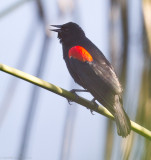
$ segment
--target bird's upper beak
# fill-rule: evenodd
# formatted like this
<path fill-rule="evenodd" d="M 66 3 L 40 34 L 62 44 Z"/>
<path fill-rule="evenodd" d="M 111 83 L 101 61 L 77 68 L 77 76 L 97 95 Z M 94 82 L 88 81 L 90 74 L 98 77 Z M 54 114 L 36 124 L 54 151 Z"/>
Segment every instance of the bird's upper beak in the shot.
<path fill-rule="evenodd" d="M 62 25 L 50 25 L 57 28 L 60 28 L 58 29 L 49 29 L 52 31 L 57 32 L 61 32 L 61 29 Z"/>

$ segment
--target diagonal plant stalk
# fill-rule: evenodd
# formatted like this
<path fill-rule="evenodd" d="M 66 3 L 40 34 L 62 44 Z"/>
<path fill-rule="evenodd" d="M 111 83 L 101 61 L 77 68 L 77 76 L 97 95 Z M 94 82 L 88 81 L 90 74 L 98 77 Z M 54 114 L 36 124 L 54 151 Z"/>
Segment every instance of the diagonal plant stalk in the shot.
<path fill-rule="evenodd" d="M 12 4 L 11 6 L 4 10 L 0 12 L 0 19 L 4 17 L 10 13 L 18 8 L 27 2 L 32 1 L 33 0 L 20 0 L 17 2 Z"/>
<path fill-rule="evenodd" d="M 69 99 L 90 109 L 107 117 L 113 120 L 114 120 L 114 118 L 112 114 L 105 108 L 101 106 L 96 107 L 92 102 L 79 96 L 77 99 L 77 96 L 70 92 L 66 90 L 52 84 L 40 79 L 36 77 L 21 71 L 3 64 L 0 64 L 0 70 L 7 73 L 24 80 L 36 85 L 50 91 L 68 99 Z M 151 131 L 150 131 L 147 129 L 132 121 L 131 122 L 132 130 L 150 140 L 151 140 Z"/>

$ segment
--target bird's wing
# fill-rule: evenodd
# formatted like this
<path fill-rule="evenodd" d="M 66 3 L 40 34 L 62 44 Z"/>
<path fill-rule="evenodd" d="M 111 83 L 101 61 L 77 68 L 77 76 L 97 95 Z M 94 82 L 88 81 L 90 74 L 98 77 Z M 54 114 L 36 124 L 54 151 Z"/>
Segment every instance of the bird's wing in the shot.
<path fill-rule="evenodd" d="M 114 108 L 110 107 L 114 105 L 114 99 L 116 94 L 120 95 L 121 91 L 120 83 L 119 82 L 114 71 L 111 70 L 111 68 L 105 65 L 105 66 L 100 65 L 94 62 L 82 62 L 76 59 L 72 58 L 69 60 L 71 65 L 71 70 L 73 70 L 76 76 L 74 77 L 73 75 L 74 80 L 85 88 L 89 91 L 90 91 L 93 96 L 103 105 L 107 107 L 110 111 Z"/>
<path fill-rule="evenodd" d="M 95 61 L 91 63 L 89 63 L 89 65 L 98 77 L 100 77 L 101 80 L 103 80 L 105 86 L 106 84 L 109 88 L 110 89 L 117 94 L 120 94 L 122 91 L 122 89 L 118 79 L 113 68 L 109 63 L 108 61 L 104 61 L 102 62 L 93 60 Z"/>
<path fill-rule="evenodd" d="M 83 43 L 82 41 L 81 46 L 82 46 L 90 53 L 93 58 L 93 61 L 91 62 L 87 62 L 89 67 L 90 67 L 101 82 L 102 80 L 104 85 L 105 85 L 116 94 L 120 94 L 122 92 L 122 88 L 117 77 L 113 67 L 112 66 L 100 50 L 88 39 L 85 39 L 86 43 Z M 90 45 L 87 45 L 88 44 Z"/>
<path fill-rule="evenodd" d="M 94 83 L 98 85 L 100 88 L 104 87 L 109 90 L 115 94 L 121 94 L 122 90 L 121 86 L 115 73 L 113 68 L 109 63 L 108 61 L 104 61 L 104 59 L 102 62 L 98 61 L 86 62 L 82 62 L 76 59 L 72 58 L 68 61 L 70 61 L 71 67 L 70 67 L 73 73 L 74 72 L 76 75 L 77 76 L 72 78 L 76 79 L 77 77 L 82 80 L 80 81 L 84 84 L 83 85 L 88 83 L 89 85 Z M 83 81 L 85 82 L 82 82 Z"/>

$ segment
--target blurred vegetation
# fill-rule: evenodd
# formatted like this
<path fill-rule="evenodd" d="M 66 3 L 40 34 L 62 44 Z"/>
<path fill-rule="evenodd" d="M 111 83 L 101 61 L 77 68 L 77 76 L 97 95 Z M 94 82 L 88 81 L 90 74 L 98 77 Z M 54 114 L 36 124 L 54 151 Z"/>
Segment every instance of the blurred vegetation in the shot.
<path fill-rule="evenodd" d="M 110 46 L 110 51 L 112 62 L 115 68 L 119 71 L 120 77 L 121 82 L 125 92 L 126 89 L 127 91 L 126 84 L 127 75 L 129 75 L 130 70 L 128 70 L 128 65 L 129 49 L 131 44 L 129 39 L 130 31 L 129 24 L 131 16 L 128 15 L 129 7 L 131 2 L 126 1 L 112 0 L 110 4 L 110 15 L 109 13 L 110 21 L 110 41 L 111 39 Z M 142 30 L 138 31 L 143 34 L 141 40 L 138 40 L 140 45 L 142 45 L 143 50 L 142 55 L 138 54 L 138 57 L 143 56 L 143 66 L 142 70 L 135 71 L 140 72 L 141 80 L 139 86 L 138 85 L 139 90 L 139 94 L 136 111 L 137 111 L 136 116 L 136 122 L 137 122 L 151 131 L 151 0 L 142 0 L 142 11 L 140 15 L 142 16 Z M 115 145 L 117 148 L 120 144 L 122 148 L 121 151 L 121 159 L 128 160 L 126 159 L 130 159 L 151 160 L 151 144 L 149 140 L 143 140 L 138 136 L 134 136 L 133 132 L 128 138 L 124 139 L 119 142 L 115 141 L 115 136 L 111 135 L 113 123 L 109 120 L 108 125 L 106 141 L 105 159 L 109 160 L 112 159 L 114 149 Z M 122 47 L 120 55 L 120 59 L 117 55 L 117 51 L 120 51 L 119 45 L 115 45 L 121 43 Z M 122 62 L 120 68 L 116 68 L 116 64 L 119 63 L 119 58 Z M 138 153 L 140 145 L 144 146 L 143 151 L 139 152 L 139 157 Z M 118 30 L 114 27 L 119 23 L 121 28 L 122 29 Z M 122 40 L 119 40 L 117 35 L 121 34 Z M 134 107 L 132 102 L 132 98 L 130 102 L 131 106 L 129 107 Z M 128 113 L 131 112 L 131 108 L 128 108 Z M 128 107 L 128 103 L 124 103 L 127 104 L 124 108 Z M 134 96 L 133 98 L 138 98 Z M 119 42 L 122 41 L 122 43 Z"/>

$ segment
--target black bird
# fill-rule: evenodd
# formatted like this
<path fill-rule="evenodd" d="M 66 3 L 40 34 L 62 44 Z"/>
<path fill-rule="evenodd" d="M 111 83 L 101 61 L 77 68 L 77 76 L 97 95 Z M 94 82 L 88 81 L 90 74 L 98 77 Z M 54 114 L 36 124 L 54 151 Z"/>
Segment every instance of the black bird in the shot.
<path fill-rule="evenodd" d="M 122 88 L 118 79 L 112 66 L 99 49 L 86 37 L 84 32 L 78 24 L 71 22 L 61 25 L 52 25 L 53 27 L 57 27 L 57 29 L 53 29 L 52 31 L 58 32 L 58 37 L 62 45 L 63 51 L 63 57 L 66 63 L 68 69 L 75 82 L 84 88 L 94 96 L 94 98 L 110 111 L 115 118 L 115 120 L 117 127 L 117 131 L 120 136 L 125 137 L 130 133 L 131 129 L 131 124 L 129 119 L 123 108 L 122 97 Z"/>

